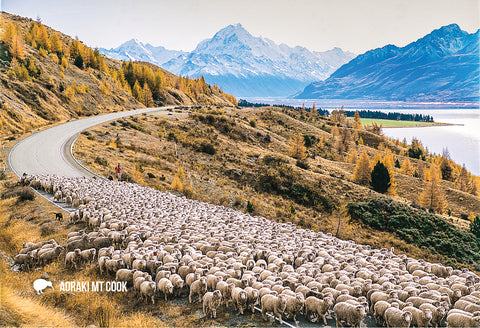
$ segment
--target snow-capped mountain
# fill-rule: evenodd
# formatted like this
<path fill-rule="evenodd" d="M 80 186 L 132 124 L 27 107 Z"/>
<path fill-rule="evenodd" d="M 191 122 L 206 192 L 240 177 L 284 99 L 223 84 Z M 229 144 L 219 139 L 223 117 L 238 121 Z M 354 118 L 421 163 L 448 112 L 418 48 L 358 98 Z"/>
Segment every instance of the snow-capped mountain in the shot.
<path fill-rule="evenodd" d="M 418 101 L 479 101 L 480 70 L 479 31 L 471 34 L 461 30 L 457 24 L 450 24 L 434 31 L 420 39 L 401 48 L 391 45 L 369 51 L 355 58 L 341 67 L 326 80 L 312 83 L 303 90 L 296 98 L 303 99 L 311 98 L 339 99 L 413 100 Z"/>
<path fill-rule="evenodd" d="M 210 39 L 204 40 L 197 45 L 196 49 L 189 53 L 181 53 L 175 56 L 174 52 L 161 47 L 153 47 L 149 44 L 145 45 L 137 40 L 130 40 L 119 47 L 111 50 L 100 49 L 101 53 L 113 58 L 124 60 L 138 60 L 152 62 L 178 75 L 194 77 L 203 76 L 208 84 L 217 84 L 225 91 L 238 97 L 271 96 L 288 96 L 298 92 L 311 82 L 325 79 L 339 67 L 353 58 L 355 55 L 338 48 L 323 52 L 313 52 L 303 47 L 290 47 L 284 44 L 279 45 L 269 39 L 253 36 L 239 24 L 227 26 L 219 31 Z"/>
<path fill-rule="evenodd" d="M 170 60 L 184 54 L 184 51 L 169 50 L 161 46 L 155 47 L 149 44 L 145 44 L 136 39 L 131 39 L 118 47 L 107 50 L 103 48 L 99 49 L 100 53 L 114 59 L 126 61 L 132 60 L 133 61 L 146 61 L 160 66 Z"/>
<path fill-rule="evenodd" d="M 190 53 L 171 60 L 163 65 L 164 68 L 176 74 L 194 77 L 203 76 L 207 82 L 217 84 L 224 90 L 237 96 L 289 96 L 300 90 L 312 81 L 325 79 L 340 66 L 353 58 L 354 54 L 336 48 L 325 52 L 312 52 L 305 48 L 298 46 L 293 48 L 283 44 L 278 45 L 271 40 L 265 38 L 252 36 L 241 24 L 227 26 L 219 31 L 210 39 L 205 40 L 199 43 L 195 50 Z"/>

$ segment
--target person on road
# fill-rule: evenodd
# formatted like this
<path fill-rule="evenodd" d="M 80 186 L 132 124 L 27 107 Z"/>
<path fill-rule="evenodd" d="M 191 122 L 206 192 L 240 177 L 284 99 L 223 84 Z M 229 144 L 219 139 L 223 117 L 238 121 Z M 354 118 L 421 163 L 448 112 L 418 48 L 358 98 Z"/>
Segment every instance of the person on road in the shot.
<path fill-rule="evenodd" d="M 121 170 L 122 170 L 119 162 L 118 164 L 115 168 L 115 172 L 117 176 L 118 181 L 122 180 L 121 179 Z"/>

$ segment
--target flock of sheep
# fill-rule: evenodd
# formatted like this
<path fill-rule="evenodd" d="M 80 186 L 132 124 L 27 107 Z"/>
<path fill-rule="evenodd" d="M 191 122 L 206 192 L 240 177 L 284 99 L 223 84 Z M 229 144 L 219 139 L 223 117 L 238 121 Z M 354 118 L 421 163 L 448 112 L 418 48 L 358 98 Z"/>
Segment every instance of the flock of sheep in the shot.
<path fill-rule="evenodd" d="M 234 307 L 240 315 L 247 311 L 254 312 L 254 306 L 260 306 L 264 320 L 269 312 L 282 323 L 282 318 L 295 321 L 300 312 L 308 321 L 326 323 L 326 315 L 334 316 L 337 326 L 359 326 L 368 313 L 372 314 L 377 324 L 389 327 L 438 327 L 446 316 L 448 327 L 480 327 L 480 277 L 467 269 L 459 270 L 396 254 L 386 249 L 372 249 L 368 246 L 338 239 L 329 234 L 297 228 L 293 223 L 279 223 L 240 212 L 230 208 L 208 204 L 133 184 L 99 179 L 71 178 L 44 175 L 23 177 L 25 183 L 54 195 L 56 201 L 68 202 L 75 210 L 70 216 L 71 221 L 84 223 L 87 231 L 70 232 L 64 247 L 52 240 L 34 244 L 27 242 L 15 261 L 26 266 L 47 263 L 65 253 L 65 265 L 72 270 L 78 270 L 84 265 L 96 262 L 101 273 L 127 283 L 146 302 L 154 303 L 157 297 L 180 297 L 187 291 L 190 302 L 202 302 L 205 316 L 214 318 L 224 309 Z"/>

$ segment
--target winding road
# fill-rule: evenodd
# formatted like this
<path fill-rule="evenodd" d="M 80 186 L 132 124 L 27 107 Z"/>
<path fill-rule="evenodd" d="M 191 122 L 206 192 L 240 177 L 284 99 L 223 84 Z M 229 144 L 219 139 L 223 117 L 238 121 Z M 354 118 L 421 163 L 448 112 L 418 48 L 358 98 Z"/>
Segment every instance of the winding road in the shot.
<path fill-rule="evenodd" d="M 93 126 L 124 117 L 135 115 L 160 112 L 175 108 L 172 106 L 166 107 L 140 109 L 131 111 L 117 112 L 81 119 L 58 125 L 40 132 L 33 134 L 25 139 L 18 142 L 11 150 L 8 155 L 8 160 L 9 166 L 16 175 L 20 177 L 23 173 L 32 174 L 52 174 L 71 177 L 91 177 L 96 175 L 82 166 L 76 161 L 72 155 L 71 149 L 78 133 Z"/>

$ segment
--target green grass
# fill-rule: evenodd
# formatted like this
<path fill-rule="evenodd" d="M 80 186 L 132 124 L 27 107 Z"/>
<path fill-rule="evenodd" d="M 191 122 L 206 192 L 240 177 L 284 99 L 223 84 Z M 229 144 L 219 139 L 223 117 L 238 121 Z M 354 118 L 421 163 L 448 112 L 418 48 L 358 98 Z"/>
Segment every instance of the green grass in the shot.
<path fill-rule="evenodd" d="M 384 128 L 389 127 L 407 127 L 428 126 L 438 125 L 442 123 L 428 122 L 407 121 L 403 121 L 380 119 L 362 118 L 361 121 L 363 125 L 370 125 L 374 121 L 378 124 L 383 126 Z"/>

